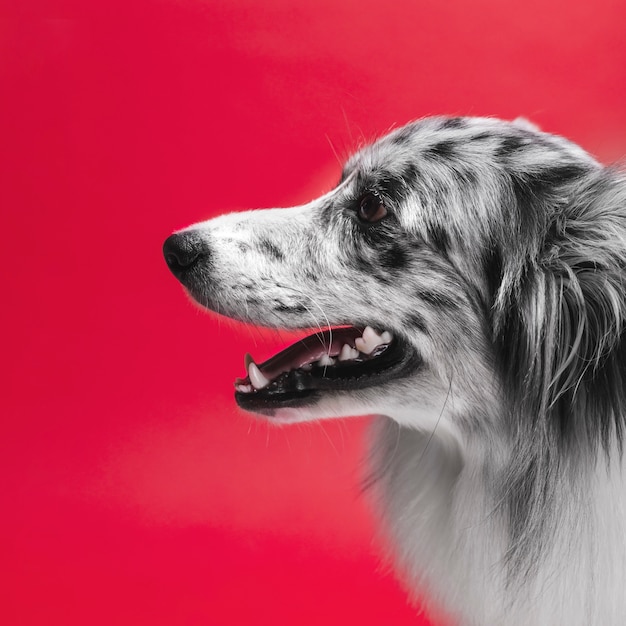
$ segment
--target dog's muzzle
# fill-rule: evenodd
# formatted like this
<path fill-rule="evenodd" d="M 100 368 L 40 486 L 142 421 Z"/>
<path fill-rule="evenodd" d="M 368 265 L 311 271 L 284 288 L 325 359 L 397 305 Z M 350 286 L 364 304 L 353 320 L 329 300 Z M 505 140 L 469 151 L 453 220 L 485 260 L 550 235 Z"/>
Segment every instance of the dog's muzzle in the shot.
<path fill-rule="evenodd" d="M 270 416 L 277 408 L 300 407 L 316 403 L 322 394 L 343 391 L 357 391 L 407 377 L 423 364 L 421 358 L 410 342 L 375 323 L 371 326 L 347 326 L 344 321 L 342 326 L 328 327 L 300 340 L 257 365 L 248 354 L 245 359 L 246 376 L 235 381 L 235 399 L 241 408 Z M 163 246 L 164 258 L 170 270 L 194 299 L 207 308 L 220 311 L 217 301 L 209 301 L 207 281 L 211 281 L 211 246 L 206 237 L 193 230 L 177 232 L 166 239 Z"/>

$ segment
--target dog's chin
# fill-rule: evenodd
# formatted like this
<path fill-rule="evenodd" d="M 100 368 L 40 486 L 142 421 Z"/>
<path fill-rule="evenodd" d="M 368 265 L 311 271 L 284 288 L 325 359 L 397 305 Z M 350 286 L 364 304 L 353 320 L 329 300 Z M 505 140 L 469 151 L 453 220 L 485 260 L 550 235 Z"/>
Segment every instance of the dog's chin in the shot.
<path fill-rule="evenodd" d="M 399 336 L 395 336 L 387 343 L 383 343 L 369 353 L 360 352 L 356 346 L 364 347 L 360 337 L 377 332 L 356 327 L 342 327 L 329 330 L 306 337 L 259 365 L 253 364 L 246 379 L 238 379 L 236 383 L 235 400 L 242 409 L 268 417 L 277 422 L 289 422 L 304 421 L 324 417 L 324 406 L 329 403 L 336 409 L 339 398 L 354 397 L 361 391 L 379 387 L 414 374 L 422 364 L 421 358 L 413 345 Z M 337 345 L 343 345 L 344 353 L 339 356 Z M 320 349 L 325 353 L 318 359 Z"/>
<path fill-rule="evenodd" d="M 315 403 L 305 405 L 295 406 L 286 405 L 281 407 L 260 406 L 256 408 L 241 407 L 245 410 L 261 418 L 263 418 L 274 425 L 286 425 L 321 420 L 330 417 L 329 412 L 324 411 L 321 405 Z"/>

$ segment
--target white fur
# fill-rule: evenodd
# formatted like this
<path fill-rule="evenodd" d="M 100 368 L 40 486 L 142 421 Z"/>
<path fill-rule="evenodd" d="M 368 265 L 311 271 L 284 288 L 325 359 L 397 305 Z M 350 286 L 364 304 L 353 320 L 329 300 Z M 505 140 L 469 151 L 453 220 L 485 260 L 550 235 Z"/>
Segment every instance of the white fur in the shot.
<path fill-rule="evenodd" d="M 583 401 L 594 392 L 595 378 L 589 379 L 589 363 L 598 369 L 622 340 L 626 257 L 626 186 L 573 143 L 541 132 L 523 119 L 510 124 L 488 119 L 443 120 L 436 117 L 399 130 L 358 153 L 348 163 L 343 183 L 326 195 L 302 207 L 238 213 L 197 224 L 187 230 L 210 250 L 204 265 L 182 283 L 200 303 L 228 316 L 274 327 L 297 328 L 371 324 L 398 333 L 419 351 L 424 365 L 413 375 L 372 388 L 329 393 L 309 406 L 273 410 L 271 420 L 281 423 L 364 414 L 378 415 L 372 446 L 372 478 L 399 573 L 413 596 L 454 617 L 462 626 L 620 626 L 626 623 L 626 489 L 618 433 L 623 415 L 609 417 L 599 445 L 594 429 L 600 405 Z M 351 213 L 359 197 L 358 184 L 382 194 L 397 220 L 375 245 L 365 239 Z M 403 267 L 387 281 L 380 276 L 382 246 L 402 257 Z M 495 292 L 484 270 L 488 256 L 497 248 L 502 259 Z M 571 390 L 571 416 L 565 420 L 561 447 L 556 409 Z M 391 178 L 400 189 L 390 192 L 382 181 Z M 527 503 L 511 491 L 528 488 Z M 622 384 L 607 374 L 605 384 Z"/>

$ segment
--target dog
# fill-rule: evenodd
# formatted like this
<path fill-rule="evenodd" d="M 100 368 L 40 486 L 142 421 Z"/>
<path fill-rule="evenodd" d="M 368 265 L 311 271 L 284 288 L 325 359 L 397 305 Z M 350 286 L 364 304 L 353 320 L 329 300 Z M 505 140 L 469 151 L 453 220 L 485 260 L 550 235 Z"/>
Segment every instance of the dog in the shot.
<path fill-rule="evenodd" d="M 166 263 L 194 300 L 212 311 L 245 322 L 283 329 L 318 330 L 260 364 L 246 355 L 246 376 L 235 381 L 237 405 L 279 424 L 356 415 L 375 415 L 371 482 L 379 498 L 384 530 L 391 539 L 393 560 L 411 595 L 441 609 L 462 626 L 614 626 L 626 624 L 626 492 L 623 451 L 626 428 L 626 176 L 616 168 L 605 167 L 575 143 L 541 131 L 525 120 L 509 122 L 489 118 L 431 117 L 401 127 L 356 152 L 346 163 L 335 189 L 304 206 L 233 213 L 202 222 L 171 235 L 163 245 Z"/>

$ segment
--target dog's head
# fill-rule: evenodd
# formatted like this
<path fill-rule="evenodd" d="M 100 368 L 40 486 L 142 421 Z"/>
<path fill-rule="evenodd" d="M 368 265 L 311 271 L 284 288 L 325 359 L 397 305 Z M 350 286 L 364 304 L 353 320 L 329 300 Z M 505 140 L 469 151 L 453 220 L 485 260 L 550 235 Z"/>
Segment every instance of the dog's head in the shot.
<path fill-rule="evenodd" d="M 620 334 L 624 308 L 621 271 L 624 263 L 624 203 L 618 203 L 614 177 L 579 147 L 561 138 L 540 132 L 528 124 L 481 118 L 429 118 L 399 129 L 358 152 L 346 163 L 340 183 L 330 192 L 305 206 L 228 214 L 190 227 L 169 237 L 163 249 L 168 266 L 195 300 L 218 313 L 243 321 L 274 327 L 318 331 L 258 366 L 249 358 L 247 377 L 237 381 L 236 401 L 244 408 L 285 421 L 368 413 L 388 414 L 401 422 L 430 428 L 433 418 L 471 429 L 503 420 L 503 414 L 523 413 L 534 426 L 565 397 L 570 405 L 582 382 L 600 371 Z"/>

